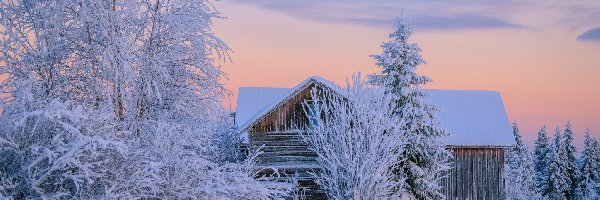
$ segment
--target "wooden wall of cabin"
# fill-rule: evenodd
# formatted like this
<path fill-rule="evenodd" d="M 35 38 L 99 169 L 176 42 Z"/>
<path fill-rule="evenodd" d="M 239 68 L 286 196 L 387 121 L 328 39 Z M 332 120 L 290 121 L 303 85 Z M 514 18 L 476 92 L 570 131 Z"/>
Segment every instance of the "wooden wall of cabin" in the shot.
<path fill-rule="evenodd" d="M 267 114 L 265 117 L 252 127 L 250 127 L 249 132 L 251 134 L 258 134 L 268 132 L 282 131 L 300 129 L 304 129 L 309 121 L 307 117 L 304 112 L 303 105 L 304 107 L 303 101 L 312 101 L 311 95 L 311 91 L 316 85 L 313 83 L 304 88 L 289 100 L 285 102 L 272 112 Z"/>
<path fill-rule="evenodd" d="M 442 191 L 449 200 L 460 199 L 505 199 L 504 164 L 504 149 L 500 147 L 452 147 L 451 150 L 454 157 L 451 161 L 452 167 L 446 174 L 447 176 L 441 180 Z"/>

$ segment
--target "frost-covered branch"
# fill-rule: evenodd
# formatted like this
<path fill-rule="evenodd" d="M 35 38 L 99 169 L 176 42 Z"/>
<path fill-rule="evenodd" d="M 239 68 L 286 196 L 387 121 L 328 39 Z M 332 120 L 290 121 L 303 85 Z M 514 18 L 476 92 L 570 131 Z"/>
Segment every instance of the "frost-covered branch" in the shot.
<path fill-rule="evenodd" d="M 399 164 L 404 145 L 403 133 L 397 125 L 398 119 L 392 115 L 388 107 L 391 99 L 385 97 L 382 89 L 369 87 L 366 83 L 361 81 L 359 76 L 355 76 L 353 84 L 348 84 L 348 88 L 336 90 L 324 89 L 312 89 L 311 94 L 314 103 L 305 102 L 306 113 L 310 118 L 311 123 L 303 135 L 304 139 L 308 142 L 318 155 L 318 161 L 322 167 L 322 172 L 317 175 L 316 182 L 326 190 L 330 199 L 391 199 L 399 198 L 402 192 L 404 178 L 402 174 L 397 174 L 393 171 Z"/>

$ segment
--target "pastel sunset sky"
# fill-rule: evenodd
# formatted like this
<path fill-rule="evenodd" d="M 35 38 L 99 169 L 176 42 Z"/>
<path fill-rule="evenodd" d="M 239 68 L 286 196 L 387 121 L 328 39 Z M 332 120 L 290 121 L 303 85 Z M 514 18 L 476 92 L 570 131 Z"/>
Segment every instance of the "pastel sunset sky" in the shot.
<path fill-rule="evenodd" d="M 380 1 L 286 0 L 230 0 L 215 2 L 215 7 L 228 19 L 216 20 L 214 29 L 215 33 L 229 44 L 233 51 L 230 56 L 233 61 L 222 64 L 224 71 L 229 74 L 229 80 L 224 82 L 234 95 L 231 99 L 234 109 L 239 86 L 292 87 L 310 76 L 317 75 L 338 83 L 345 83 L 345 79 L 355 72 L 366 74 L 379 72 L 370 55 L 380 52 L 380 45 L 394 28 L 393 18 L 403 15 L 409 17 L 416 30 L 412 40 L 420 45 L 428 64 L 421 66 L 420 72 L 435 80 L 425 88 L 448 89 L 491 90 L 501 92 L 510 121 L 518 121 L 526 142 L 532 143 L 540 126 L 545 124 L 552 134 L 556 126 L 563 128 L 566 121 L 571 120 L 574 126 L 577 146 L 581 147 L 584 130 L 589 127 L 593 135 L 600 138 L 600 0 L 557 1 L 553 0 L 453 1 L 384 0 Z"/>

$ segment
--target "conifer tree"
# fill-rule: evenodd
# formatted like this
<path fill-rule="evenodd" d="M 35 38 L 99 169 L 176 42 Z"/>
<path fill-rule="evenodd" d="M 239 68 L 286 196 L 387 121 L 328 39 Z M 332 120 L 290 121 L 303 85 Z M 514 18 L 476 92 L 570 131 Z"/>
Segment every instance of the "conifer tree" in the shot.
<path fill-rule="evenodd" d="M 506 183 L 511 183 L 506 185 L 507 199 L 522 200 L 535 199 L 539 198 L 537 192 L 536 193 L 535 180 L 534 165 L 531 153 L 528 148 L 523 142 L 520 135 L 517 123 L 513 121 L 512 127 L 516 143 L 514 148 L 510 149 L 507 153 Z"/>
<path fill-rule="evenodd" d="M 566 199 L 575 199 L 575 193 L 577 186 L 576 181 L 577 183 L 578 172 L 576 162 L 576 156 L 575 158 L 576 149 L 573 143 L 573 134 L 571 125 L 570 121 L 566 123 L 565 129 L 563 133 L 563 140 L 562 145 L 563 145 L 562 149 L 564 150 L 563 159 L 565 162 L 565 172 L 568 178 L 566 181 L 570 189 L 566 191 Z"/>
<path fill-rule="evenodd" d="M 538 189 L 538 192 L 541 192 L 545 186 L 544 180 L 546 180 L 546 169 L 548 165 L 547 160 L 548 154 L 550 149 L 549 143 L 549 139 L 547 135 L 546 128 L 545 126 L 542 126 L 538 134 L 537 138 L 535 142 L 534 163 L 536 188 Z"/>
<path fill-rule="evenodd" d="M 547 159 L 548 166 L 545 173 L 547 174 L 544 185 L 542 189 L 542 195 L 546 198 L 559 200 L 560 199 L 566 199 L 566 195 L 570 187 L 569 182 L 569 178 L 566 172 L 566 161 L 564 156 L 565 152 L 563 148 L 561 136 L 559 127 L 557 129 L 554 137 L 554 141 L 548 154 Z"/>
<path fill-rule="evenodd" d="M 594 186 L 590 192 L 590 196 L 595 196 L 596 199 L 600 199 L 600 145 L 597 139 L 596 138 L 592 138 L 591 143 L 591 154 L 596 156 L 594 156 L 594 158 L 595 168 L 594 170 L 598 176 L 596 176 L 595 187 Z"/>
<path fill-rule="evenodd" d="M 600 181 L 599 173 L 600 171 L 600 156 L 598 150 L 597 141 L 590 137 L 590 132 L 587 128 L 584 141 L 584 148 L 580 159 L 581 163 L 579 170 L 580 173 L 577 182 L 577 186 L 576 199 L 596 199 L 600 198 L 597 192 L 599 188 L 598 184 Z"/>
<path fill-rule="evenodd" d="M 392 96 L 395 100 L 390 107 L 395 115 L 399 117 L 401 125 L 407 139 L 407 144 L 403 153 L 403 160 L 397 170 L 402 174 L 406 174 L 407 178 L 405 188 L 410 195 L 418 199 L 442 199 L 446 197 L 440 192 L 441 187 L 438 183 L 443 171 L 448 168 L 447 161 L 451 154 L 446 150 L 442 140 L 449 134 L 435 125 L 435 114 L 437 110 L 434 106 L 424 101 L 426 94 L 421 90 L 421 86 L 431 81 L 427 76 L 421 75 L 416 72 L 417 67 L 425 63 L 420 54 L 421 50 L 415 43 L 409 43 L 409 37 L 413 34 L 413 30 L 404 18 L 397 19 L 397 29 L 389 35 L 391 40 L 381 45 L 383 52 L 377 55 L 373 55 L 377 66 L 381 67 L 381 74 L 369 76 L 370 82 L 374 84 L 384 86 L 386 94 Z"/>

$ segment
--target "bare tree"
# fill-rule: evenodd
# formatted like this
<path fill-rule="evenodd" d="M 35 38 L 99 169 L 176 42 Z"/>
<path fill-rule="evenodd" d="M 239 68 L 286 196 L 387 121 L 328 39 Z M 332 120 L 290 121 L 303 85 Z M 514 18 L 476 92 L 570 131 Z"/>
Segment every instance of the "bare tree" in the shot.
<path fill-rule="evenodd" d="M 397 124 L 399 119 L 394 116 L 389 107 L 391 99 L 385 97 L 383 89 L 375 87 L 370 87 L 356 75 L 352 84 L 348 84 L 348 88 L 342 89 L 336 86 L 332 89 L 325 89 L 321 90 L 313 89 L 311 93 L 314 103 L 306 104 L 306 113 L 310 118 L 310 124 L 303 136 L 318 155 L 318 160 L 322 167 L 322 173 L 317 174 L 316 182 L 327 191 L 328 196 L 333 199 L 396 199 L 400 197 L 403 190 L 404 177 L 394 174 L 393 170 L 399 165 L 404 145 L 403 132 Z"/>

